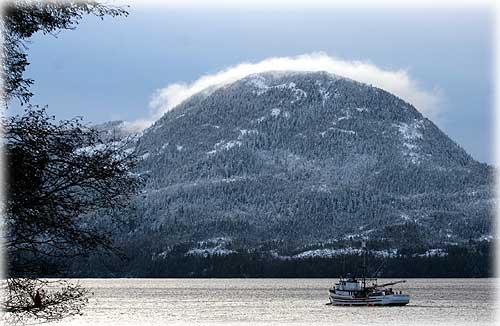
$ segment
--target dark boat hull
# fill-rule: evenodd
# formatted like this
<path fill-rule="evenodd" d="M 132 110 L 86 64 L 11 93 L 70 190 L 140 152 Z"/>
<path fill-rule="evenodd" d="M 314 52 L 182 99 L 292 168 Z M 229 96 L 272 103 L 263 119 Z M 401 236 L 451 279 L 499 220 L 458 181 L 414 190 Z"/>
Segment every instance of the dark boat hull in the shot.
<path fill-rule="evenodd" d="M 350 296 L 337 295 L 330 293 L 329 297 L 331 305 L 352 306 L 403 306 L 409 304 L 409 295 L 400 295 L 392 294 L 380 296 L 373 297 L 357 298 Z"/>

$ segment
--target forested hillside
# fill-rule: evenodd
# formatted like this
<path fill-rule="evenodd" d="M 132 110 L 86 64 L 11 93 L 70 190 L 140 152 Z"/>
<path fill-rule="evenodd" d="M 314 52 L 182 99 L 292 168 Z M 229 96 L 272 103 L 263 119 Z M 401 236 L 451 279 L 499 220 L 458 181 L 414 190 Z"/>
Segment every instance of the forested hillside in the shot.
<path fill-rule="evenodd" d="M 145 180 L 144 190 L 122 214 L 126 221 L 125 229 L 115 236 L 134 262 L 166 262 L 170 257 L 215 256 L 256 253 L 282 258 L 303 259 L 313 255 L 324 258 L 336 250 L 353 247 L 352 241 L 367 238 L 372 245 L 396 258 L 401 250 L 410 250 L 417 255 L 430 250 L 491 240 L 494 202 L 493 168 L 476 161 L 410 104 L 378 88 L 322 72 L 270 72 L 250 76 L 233 83 L 210 88 L 192 97 L 167 113 L 137 139 L 135 150 L 143 157 L 138 171 Z"/>

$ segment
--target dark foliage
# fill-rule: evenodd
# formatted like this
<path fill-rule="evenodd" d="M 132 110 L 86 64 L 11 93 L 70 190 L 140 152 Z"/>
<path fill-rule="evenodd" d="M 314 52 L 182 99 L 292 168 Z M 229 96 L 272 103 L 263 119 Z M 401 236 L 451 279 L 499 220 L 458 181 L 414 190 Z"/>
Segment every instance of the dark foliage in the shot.
<path fill-rule="evenodd" d="M 126 143 L 102 143 L 97 132 L 82 125 L 78 119 L 57 123 L 42 110 L 31 108 L 22 116 L 16 116 L 8 120 L 5 131 L 8 180 L 6 189 L 8 194 L 6 209 L 8 230 L 7 246 L 11 260 L 10 273 L 19 276 L 35 272 L 39 265 L 32 262 L 50 257 L 83 255 L 98 247 L 111 248 L 110 240 L 105 232 L 93 219 L 93 213 L 98 211 L 101 219 L 107 216 L 114 218 L 113 210 L 123 206 L 139 186 L 139 179 L 129 171 L 137 164 L 134 154 L 125 152 Z"/>
<path fill-rule="evenodd" d="M 6 295 L 7 300 L 4 305 L 6 321 L 12 324 L 18 323 L 23 324 L 28 318 L 39 320 L 49 321 L 58 320 L 63 316 L 81 314 L 81 309 L 87 302 L 87 291 L 78 285 L 67 281 L 54 281 L 38 279 L 22 278 L 10 278 L 6 280 L 8 292 Z M 34 297 L 38 291 L 43 304 L 40 307 L 35 304 L 36 301 Z"/>
<path fill-rule="evenodd" d="M 227 255 L 186 255 L 185 250 L 190 247 L 180 245 L 166 257 L 153 259 L 147 256 L 141 255 L 139 247 L 131 263 L 118 260 L 110 260 L 104 256 L 95 256 L 90 259 L 74 263 L 86 273 L 79 276 L 90 277 L 117 277 L 121 276 L 132 277 L 222 277 L 281 278 L 285 277 L 294 278 L 335 278 L 350 272 L 355 275 L 361 275 L 363 258 L 359 255 L 342 255 L 330 258 L 279 259 L 264 252 L 242 253 L 234 253 Z M 493 277 L 494 273 L 493 247 L 491 243 L 480 242 L 465 246 L 451 246 L 446 248 L 447 254 L 443 256 L 426 256 L 412 250 L 406 250 L 406 254 L 385 258 L 372 255 L 368 256 L 367 276 L 383 278 L 416 278 L 439 277 L 443 278 L 484 277 Z M 91 265 L 92 269 L 87 268 Z"/>
<path fill-rule="evenodd" d="M 8 280 L 4 283 L 6 296 L 3 304 L 7 323 L 22 322 L 27 318 L 34 318 L 40 321 L 56 320 L 71 315 L 78 314 L 86 301 L 86 291 L 77 285 L 62 281 L 48 282 L 37 278 L 42 274 L 56 271 L 61 267 L 51 262 L 56 258 L 84 255 L 98 248 L 109 250 L 112 242 L 107 236 L 110 232 L 98 227 L 98 223 L 93 221 L 96 212 L 114 221 L 113 210 L 125 201 L 139 187 L 138 179 L 129 173 L 135 162 L 134 156 L 119 146 L 102 146 L 96 132 L 85 127 L 77 119 L 56 123 L 41 110 L 30 106 L 24 116 L 3 120 L 5 149 L 7 161 L 7 198 L 5 210 L 7 231 L 5 242 L 8 264 Z M 13 99 L 17 99 L 22 105 L 28 103 L 32 95 L 30 88 L 34 81 L 23 75 L 29 63 L 27 51 L 30 38 L 38 32 L 55 36 L 60 30 L 73 29 L 85 15 L 103 16 L 127 16 L 127 12 L 122 8 L 91 1 L 37 1 L 19 0 L 2 3 L 2 62 L 1 77 L 3 81 L 1 99 L 5 106 Z M 35 293 L 47 290 L 40 305 Z"/>
<path fill-rule="evenodd" d="M 30 106 L 24 115 L 11 117 L 5 121 L 5 147 L 7 166 L 7 181 L 6 188 L 8 195 L 5 208 L 7 232 L 5 242 L 8 260 L 9 286 L 6 307 L 18 319 L 20 315 L 40 317 L 46 319 L 59 318 L 68 314 L 79 312 L 85 291 L 71 284 L 60 284 L 60 290 L 51 290 L 52 299 L 46 298 L 43 312 L 32 311 L 28 303 L 33 295 L 32 286 L 41 288 L 47 284 L 36 278 L 48 272 L 55 273 L 62 267 L 52 263 L 55 258 L 84 256 L 97 249 L 113 251 L 109 228 L 119 220 L 114 211 L 125 205 L 141 184 L 140 179 L 130 172 L 136 164 L 136 158 L 133 152 L 125 150 L 127 142 L 101 143 L 98 131 L 83 126 L 79 119 L 56 122 L 41 109 Z"/>

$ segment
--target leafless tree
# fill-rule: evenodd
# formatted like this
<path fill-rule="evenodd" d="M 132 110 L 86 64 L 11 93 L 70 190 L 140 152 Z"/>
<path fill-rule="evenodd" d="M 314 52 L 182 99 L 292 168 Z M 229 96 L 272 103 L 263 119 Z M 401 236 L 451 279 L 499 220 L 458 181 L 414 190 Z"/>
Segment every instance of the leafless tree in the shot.
<path fill-rule="evenodd" d="M 86 291 L 77 285 L 66 282 L 50 282 L 39 279 L 40 275 L 55 274 L 62 271 L 56 263 L 60 259 L 87 255 L 97 248 L 116 252 L 110 238 L 111 228 L 102 226 L 114 226 L 120 220 L 116 211 L 123 208 L 140 187 L 141 181 L 132 171 L 136 163 L 136 156 L 126 140 L 102 142 L 98 131 L 85 127 L 79 119 L 57 122 L 42 109 L 29 107 L 24 115 L 11 117 L 5 121 L 5 147 L 7 162 L 7 197 L 5 211 L 7 229 L 5 243 L 8 261 L 8 274 L 5 309 L 13 319 L 36 317 L 46 319 L 57 319 L 80 312 L 82 304 L 86 302 Z M 42 306 L 37 308 L 34 294 L 48 287 Z"/>
<path fill-rule="evenodd" d="M 93 217 L 92 213 L 101 208 L 100 218 L 105 215 L 113 218 L 113 208 L 119 207 L 136 187 L 135 177 L 131 174 L 130 169 L 135 163 L 135 155 L 127 150 L 128 142 L 102 142 L 97 131 L 85 127 L 76 119 L 57 123 L 41 109 L 30 108 L 24 115 L 10 118 L 7 123 L 4 137 L 6 142 L 8 180 L 7 185 L 7 221 L 10 236 L 7 240 L 7 248 L 21 252 L 30 257 L 51 257 L 80 255 L 90 249 L 100 246 L 110 248 L 110 241 L 102 229 L 87 222 Z M 16 265 L 25 271 L 29 268 L 20 261 L 16 261 Z"/>
<path fill-rule="evenodd" d="M 4 135 L 3 140 L 7 171 L 6 178 L 4 222 L 5 229 L 4 244 L 7 255 L 8 279 L 2 283 L 5 297 L 2 305 L 5 311 L 4 317 L 10 323 L 35 318 L 39 321 L 56 320 L 79 313 L 87 300 L 87 291 L 77 284 L 66 281 L 46 281 L 39 277 L 45 274 L 54 274 L 61 268 L 54 262 L 58 259 L 86 255 L 93 250 L 100 248 L 116 252 L 109 237 L 109 230 L 96 226 L 106 219 L 111 222 L 116 221 L 115 211 L 124 205 L 140 186 L 140 180 L 131 172 L 135 164 L 135 156 L 124 141 L 103 143 L 97 131 L 83 125 L 79 119 L 57 122 L 42 109 L 29 104 L 32 95 L 30 88 L 34 81 L 23 74 L 29 64 L 27 51 L 30 37 L 37 32 L 56 36 L 59 30 L 74 29 L 84 15 L 93 15 L 102 18 L 106 16 L 125 16 L 129 13 L 122 8 L 93 1 L 42 1 L 18 0 L 2 2 L 1 31 L 2 35 L 1 68 L 2 87 L 1 100 L 7 108 L 11 99 L 16 99 L 23 105 L 28 104 L 26 114 L 2 120 Z"/>

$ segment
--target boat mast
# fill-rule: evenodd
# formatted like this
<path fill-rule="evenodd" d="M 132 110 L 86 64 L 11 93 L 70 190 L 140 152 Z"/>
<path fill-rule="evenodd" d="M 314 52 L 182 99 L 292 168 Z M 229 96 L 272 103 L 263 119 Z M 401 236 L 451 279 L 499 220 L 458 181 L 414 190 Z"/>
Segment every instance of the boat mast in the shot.
<path fill-rule="evenodd" d="M 362 274 L 363 282 L 363 289 L 367 288 L 366 287 L 366 267 L 367 269 L 366 262 L 366 255 L 367 249 L 366 244 L 366 240 L 362 240 L 363 259 L 363 276 Z"/>

